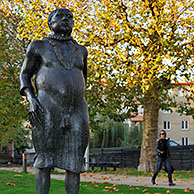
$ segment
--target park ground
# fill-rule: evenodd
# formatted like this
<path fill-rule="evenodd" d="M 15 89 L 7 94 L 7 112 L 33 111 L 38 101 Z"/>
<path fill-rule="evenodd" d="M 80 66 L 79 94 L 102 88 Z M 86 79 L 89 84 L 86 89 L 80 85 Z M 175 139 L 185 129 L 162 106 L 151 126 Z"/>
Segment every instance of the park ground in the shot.
<path fill-rule="evenodd" d="M 124 193 L 129 193 L 124 190 L 123 192 L 119 192 L 126 187 L 128 191 L 135 193 L 136 189 L 140 191 L 136 193 L 142 193 L 151 194 L 153 189 L 153 192 L 160 194 L 167 193 L 172 193 L 176 194 L 183 193 L 187 192 L 194 193 L 194 171 L 176 171 L 173 175 L 174 181 L 177 185 L 173 187 L 168 186 L 168 182 L 167 173 L 163 172 L 160 173 L 156 181 L 157 181 L 158 185 L 154 186 L 151 183 L 151 178 L 152 174 L 144 172 L 140 173 L 134 169 L 117 169 L 117 172 L 109 170 L 106 172 L 101 172 L 100 173 L 98 169 L 93 171 L 89 171 L 81 174 L 81 187 L 80 193 L 84 189 L 95 189 L 101 191 L 96 193 L 104 193 L 108 191 L 113 192 Z M 6 172 L 8 170 L 7 172 L 17 173 L 21 173 L 23 170 L 21 166 L 0 166 L 0 189 L 1 187 L 1 181 L 2 177 L 1 176 L 2 172 Z M 60 181 L 65 179 L 65 172 L 59 169 L 55 169 L 51 176 L 54 180 L 58 180 Z M 28 175 L 34 176 L 36 169 L 28 166 L 27 172 L 28 170 Z M 6 181 L 12 185 L 12 179 Z M 182 189 L 181 191 L 173 189 Z M 22 176 L 26 176 L 24 173 Z M 118 188 L 122 186 L 122 189 Z M 87 192 L 84 190 L 84 194 Z M 164 188 L 165 190 L 160 191 Z M 147 190 L 151 189 L 151 191 Z"/>

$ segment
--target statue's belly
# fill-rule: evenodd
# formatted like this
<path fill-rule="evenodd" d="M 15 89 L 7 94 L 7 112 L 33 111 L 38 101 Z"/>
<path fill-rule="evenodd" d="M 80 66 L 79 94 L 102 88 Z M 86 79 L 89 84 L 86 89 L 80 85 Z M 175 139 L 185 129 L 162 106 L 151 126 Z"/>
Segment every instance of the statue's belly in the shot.
<path fill-rule="evenodd" d="M 43 95 L 47 95 L 55 101 L 56 103 L 59 102 L 63 104 L 67 104 L 74 103 L 78 100 L 84 96 L 85 87 L 85 83 L 84 78 L 82 71 L 76 68 L 74 68 L 71 70 L 66 70 L 65 68 L 61 67 L 52 67 L 46 68 L 48 67 L 43 67 L 38 73 L 36 79 L 36 86 L 38 93 L 39 96 Z"/>

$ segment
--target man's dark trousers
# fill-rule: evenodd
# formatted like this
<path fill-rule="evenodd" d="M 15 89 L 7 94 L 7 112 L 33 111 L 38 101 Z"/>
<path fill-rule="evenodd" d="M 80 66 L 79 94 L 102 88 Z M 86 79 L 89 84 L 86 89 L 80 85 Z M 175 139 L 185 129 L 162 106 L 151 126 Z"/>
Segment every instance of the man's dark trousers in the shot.
<path fill-rule="evenodd" d="M 156 177 L 158 173 L 159 173 L 162 168 L 163 161 L 165 164 L 166 168 L 168 172 L 168 175 L 169 183 L 172 183 L 172 171 L 170 161 L 168 157 L 158 157 L 157 164 L 157 169 L 156 169 L 152 178 L 152 181 L 156 182 L 155 181 Z"/>

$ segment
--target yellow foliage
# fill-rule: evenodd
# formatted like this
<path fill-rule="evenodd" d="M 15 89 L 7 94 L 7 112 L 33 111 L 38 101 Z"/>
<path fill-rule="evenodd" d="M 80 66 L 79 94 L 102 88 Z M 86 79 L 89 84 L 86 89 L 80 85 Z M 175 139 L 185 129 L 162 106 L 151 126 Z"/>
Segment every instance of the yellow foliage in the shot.
<path fill-rule="evenodd" d="M 194 18 L 188 8 L 193 5 L 185 0 L 173 0 L 171 1 L 161 0 L 156 3 L 155 1 L 133 1 L 129 2 L 105 0 L 104 1 L 94 0 L 89 1 L 73 0 L 68 1 L 58 0 L 37 0 L 25 2 L 21 0 L 2 0 L 1 9 L 7 17 L 11 17 L 11 15 L 17 13 L 21 20 L 18 26 L 18 33 L 17 38 L 33 40 L 40 39 L 44 36 L 47 36 L 50 32 L 47 25 L 47 18 L 50 12 L 55 8 L 66 7 L 70 9 L 73 13 L 75 22 L 73 35 L 76 40 L 82 44 L 86 45 L 89 51 L 89 68 L 98 72 L 90 71 L 98 79 L 108 79 L 115 76 L 120 80 L 127 77 L 127 83 L 135 87 L 138 81 L 142 82 L 141 88 L 143 92 L 149 89 L 154 84 L 151 82 L 156 82 L 165 68 L 165 72 L 174 72 L 174 67 L 163 63 L 163 58 L 172 60 L 172 65 L 178 65 L 177 61 L 172 58 L 176 50 L 176 56 L 181 56 L 185 52 L 184 56 L 188 58 L 189 54 L 193 48 L 192 46 L 185 47 L 181 47 L 182 38 L 187 37 L 188 33 L 193 34 L 192 24 L 194 23 Z M 128 78 L 131 75 L 137 79 Z M 184 14 L 188 15 L 184 19 Z M 186 31 L 181 32 L 182 28 Z"/>

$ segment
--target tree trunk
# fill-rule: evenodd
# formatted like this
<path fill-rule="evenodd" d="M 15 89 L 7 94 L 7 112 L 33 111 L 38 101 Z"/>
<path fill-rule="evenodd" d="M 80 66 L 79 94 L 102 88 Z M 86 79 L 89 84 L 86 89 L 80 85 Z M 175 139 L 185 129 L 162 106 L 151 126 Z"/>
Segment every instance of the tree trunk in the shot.
<path fill-rule="evenodd" d="M 140 171 L 145 171 L 147 172 L 154 171 L 156 167 L 156 146 L 158 130 L 158 118 L 159 110 L 158 93 L 155 88 L 154 92 L 151 88 L 145 95 L 144 98 L 144 122 L 142 139 L 141 152 L 138 169 Z"/>

